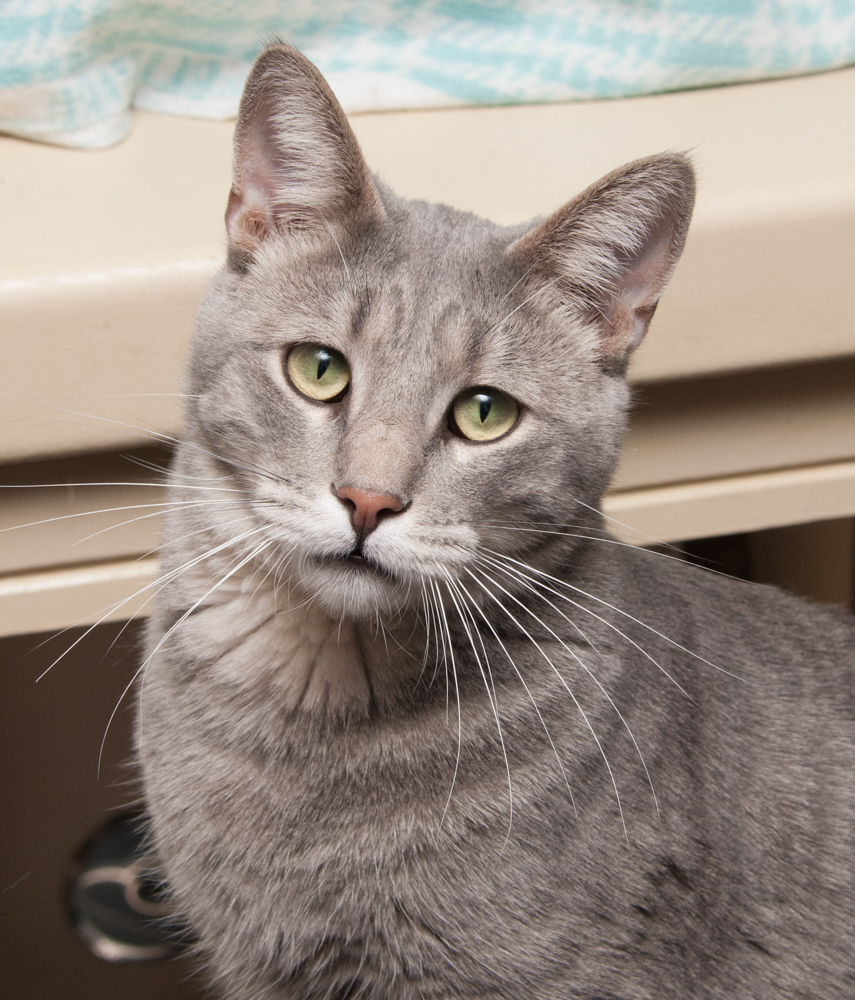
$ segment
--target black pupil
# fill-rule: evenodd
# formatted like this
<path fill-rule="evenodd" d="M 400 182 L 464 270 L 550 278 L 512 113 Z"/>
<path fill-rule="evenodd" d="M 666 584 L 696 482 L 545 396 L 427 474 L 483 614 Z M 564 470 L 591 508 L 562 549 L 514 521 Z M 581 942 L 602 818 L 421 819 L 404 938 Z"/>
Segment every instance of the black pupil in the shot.
<path fill-rule="evenodd" d="M 480 420 L 483 424 L 486 420 L 491 410 L 492 402 L 490 395 L 480 394 L 476 397 L 479 401 Z"/>
<path fill-rule="evenodd" d="M 323 377 L 329 366 L 331 361 L 331 355 L 325 351 L 318 351 L 318 365 L 316 378 L 319 380 Z"/>

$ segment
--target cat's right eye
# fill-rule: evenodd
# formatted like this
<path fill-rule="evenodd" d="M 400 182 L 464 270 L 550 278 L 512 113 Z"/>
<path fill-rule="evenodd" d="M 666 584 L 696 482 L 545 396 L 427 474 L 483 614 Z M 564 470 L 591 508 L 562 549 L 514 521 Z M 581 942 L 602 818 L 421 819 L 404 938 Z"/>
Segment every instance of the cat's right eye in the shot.
<path fill-rule="evenodd" d="M 288 352 L 286 363 L 287 374 L 294 387 L 303 395 L 310 399 L 322 402 L 336 402 L 343 396 L 349 386 L 351 374 L 348 362 L 339 351 L 317 344 L 297 344 Z"/>

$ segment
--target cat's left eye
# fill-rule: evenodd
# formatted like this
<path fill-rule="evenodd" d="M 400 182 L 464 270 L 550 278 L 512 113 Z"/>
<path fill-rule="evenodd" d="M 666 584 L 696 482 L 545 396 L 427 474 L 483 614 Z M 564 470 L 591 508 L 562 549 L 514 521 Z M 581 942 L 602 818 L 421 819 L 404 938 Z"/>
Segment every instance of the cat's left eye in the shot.
<path fill-rule="evenodd" d="M 483 442 L 497 439 L 512 429 L 519 417 L 519 405 L 509 396 L 496 389 L 488 387 L 474 387 L 459 394 L 453 402 L 449 421 L 451 429 L 461 436 L 474 441 Z"/>
<path fill-rule="evenodd" d="M 298 344 L 293 347 L 288 354 L 286 363 L 287 373 L 294 387 L 302 394 L 310 399 L 322 402 L 334 402 L 342 397 L 349 385 L 351 375 L 348 362 L 341 353 L 331 348 L 316 344 Z"/>

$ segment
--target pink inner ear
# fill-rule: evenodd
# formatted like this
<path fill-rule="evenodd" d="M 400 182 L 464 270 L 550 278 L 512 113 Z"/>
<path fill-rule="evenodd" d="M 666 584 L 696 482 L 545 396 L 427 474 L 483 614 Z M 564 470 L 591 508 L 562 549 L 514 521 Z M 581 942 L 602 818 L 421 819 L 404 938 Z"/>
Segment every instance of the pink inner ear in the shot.
<path fill-rule="evenodd" d="M 613 284 L 604 311 L 612 331 L 610 339 L 614 348 L 623 351 L 633 351 L 639 346 L 646 334 L 660 297 L 668 281 L 673 266 L 672 255 L 672 242 L 670 234 L 659 230 L 647 244 L 637 258 L 631 261 Z"/>
<path fill-rule="evenodd" d="M 235 160 L 235 179 L 229 197 L 226 213 L 226 226 L 231 240 L 246 247 L 254 246 L 274 229 L 274 207 L 277 201 L 277 160 L 281 158 L 272 135 L 272 123 L 269 115 L 262 114 L 262 125 L 251 124 L 238 143 Z"/>
<path fill-rule="evenodd" d="M 225 216 L 227 230 L 231 233 L 235 217 L 242 207 L 243 200 L 233 186 L 229 194 Z"/>

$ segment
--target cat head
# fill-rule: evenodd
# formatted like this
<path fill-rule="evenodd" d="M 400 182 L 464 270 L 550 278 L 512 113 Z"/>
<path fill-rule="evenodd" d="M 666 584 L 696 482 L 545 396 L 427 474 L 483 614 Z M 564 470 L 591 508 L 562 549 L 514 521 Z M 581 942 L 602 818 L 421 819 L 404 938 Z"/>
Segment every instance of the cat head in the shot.
<path fill-rule="evenodd" d="M 190 474 L 212 474 L 211 462 L 238 485 L 268 544 L 258 558 L 335 616 L 365 617 L 420 601 L 423 588 L 451 578 L 474 593 L 496 554 L 546 562 L 572 557 L 572 547 L 599 525 L 597 508 L 620 451 L 628 394 L 623 375 L 629 355 L 638 346 L 683 247 L 694 198 L 693 171 L 683 156 L 663 155 L 634 162 L 610 174 L 543 221 L 507 229 L 450 208 L 399 199 L 370 174 L 346 117 L 318 70 L 295 50 L 276 44 L 262 53 L 246 85 L 236 130 L 233 183 L 226 214 L 230 257 L 201 308 L 190 366 L 187 441 L 178 464 Z"/>

